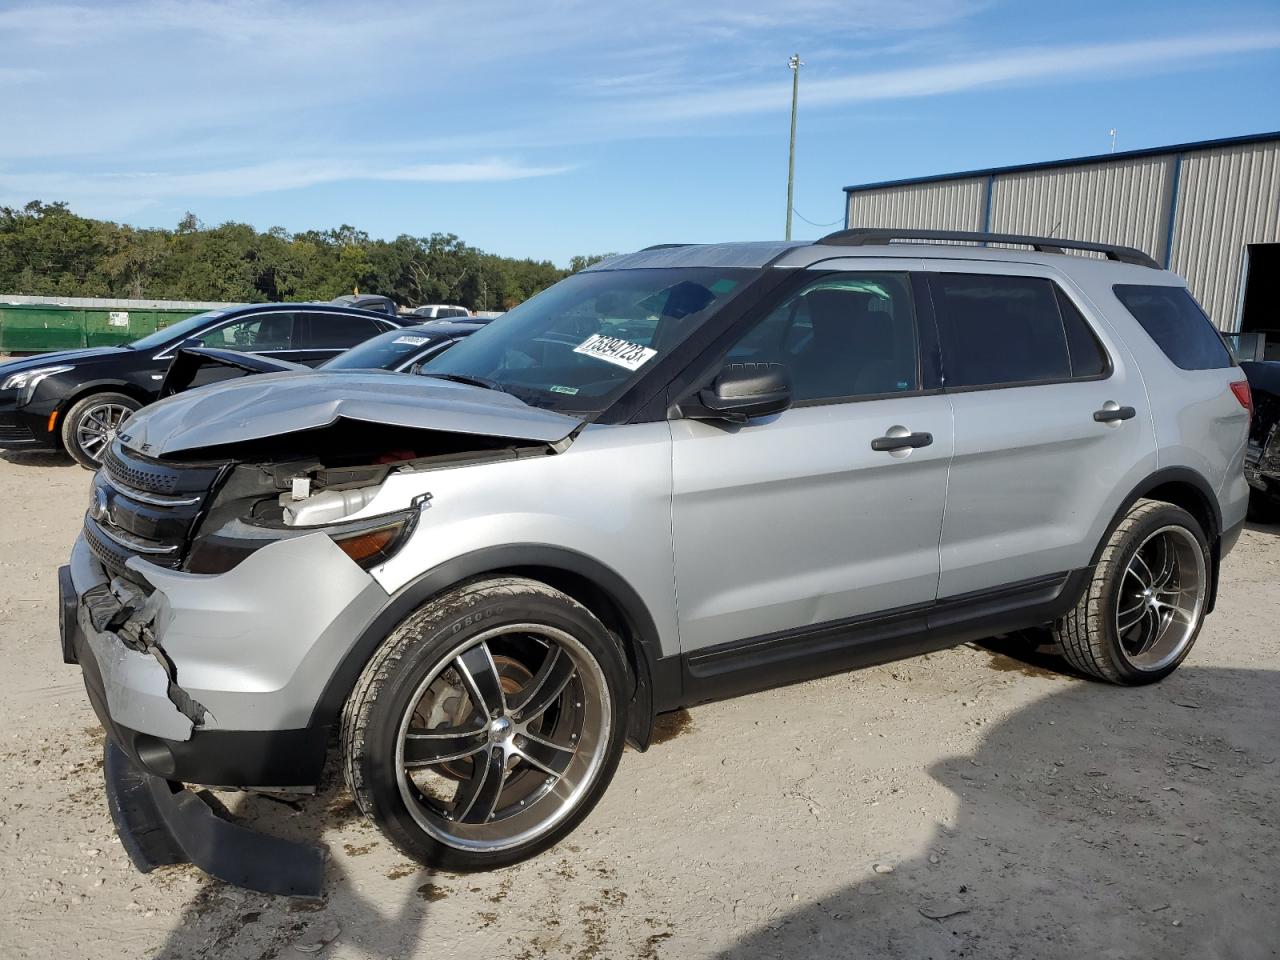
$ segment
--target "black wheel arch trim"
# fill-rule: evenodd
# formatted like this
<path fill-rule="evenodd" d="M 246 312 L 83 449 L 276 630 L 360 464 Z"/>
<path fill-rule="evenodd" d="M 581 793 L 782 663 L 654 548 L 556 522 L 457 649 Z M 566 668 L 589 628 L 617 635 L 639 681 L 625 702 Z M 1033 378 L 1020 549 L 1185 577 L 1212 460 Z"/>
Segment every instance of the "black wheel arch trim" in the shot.
<path fill-rule="evenodd" d="M 419 606 L 459 584 L 486 575 L 522 574 L 537 578 L 537 571 L 554 571 L 588 583 L 605 596 L 626 621 L 620 625 L 630 635 L 622 639 L 629 652 L 628 668 L 634 687 L 628 711 L 628 740 L 640 750 L 648 747 L 655 713 L 680 700 L 678 658 L 663 658 L 656 623 L 641 597 L 621 575 L 602 562 L 578 551 L 546 544 L 510 544 L 486 548 L 460 555 L 418 576 L 400 588 L 362 630 L 330 678 L 313 709 L 308 727 L 334 725 L 360 674 L 383 641 Z M 592 609 L 598 617 L 603 611 Z"/>
<path fill-rule="evenodd" d="M 158 391 L 150 393 L 136 384 L 121 380 L 101 380 L 76 385 L 75 389 L 57 401 L 60 416 L 81 400 L 96 393 L 119 393 L 130 397 L 145 406 L 155 401 Z"/>

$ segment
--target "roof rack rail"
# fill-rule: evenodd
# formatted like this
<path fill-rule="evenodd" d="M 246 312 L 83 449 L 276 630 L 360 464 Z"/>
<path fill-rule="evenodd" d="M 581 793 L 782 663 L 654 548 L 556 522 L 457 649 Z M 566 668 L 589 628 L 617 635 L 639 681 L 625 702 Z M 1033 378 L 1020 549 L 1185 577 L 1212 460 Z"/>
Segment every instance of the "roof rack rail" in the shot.
<path fill-rule="evenodd" d="M 1161 269 L 1160 265 L 1146 253 L 1136 248 L 1120 245 L 1002 233 L 898 228 L 853 228 L 834 232 L 819 239 L 818 244 L 834 246 L 851 246 L 880 245 L 902 240 L 956 241 L 1009 244 L 1029 246 L 1038 252 L 1061 254 L 1068 250 L 1078 250 L 1102 253 L 1110 260 L 1157 269 Z"/>

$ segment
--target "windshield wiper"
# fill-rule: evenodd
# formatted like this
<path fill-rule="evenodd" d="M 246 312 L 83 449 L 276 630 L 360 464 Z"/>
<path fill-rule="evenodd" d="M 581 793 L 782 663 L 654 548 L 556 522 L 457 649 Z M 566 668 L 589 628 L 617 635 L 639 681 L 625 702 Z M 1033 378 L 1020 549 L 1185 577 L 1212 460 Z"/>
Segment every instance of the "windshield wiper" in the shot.
<path fill-rule="evenodd" d="M 489 379 L 450 373 L 443 373 L 426 372 L 419 374 L 422 376 L 436 378 L 497 391 L 506 392 L 498 381 Z"/>

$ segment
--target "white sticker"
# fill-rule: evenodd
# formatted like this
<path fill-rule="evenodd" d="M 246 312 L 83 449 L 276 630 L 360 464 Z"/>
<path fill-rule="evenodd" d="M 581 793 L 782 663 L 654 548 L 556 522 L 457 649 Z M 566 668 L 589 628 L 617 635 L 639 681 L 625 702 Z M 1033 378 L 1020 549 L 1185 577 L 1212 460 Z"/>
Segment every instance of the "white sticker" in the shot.
<path fill-rule="evenodd" d="M 112 311 L 108 313 L 108 322 L 109 326 L 128 328 L 129 324 L 129 313 L 126 311 Z"/>
<path fill-rule="evenodd" d="M 405 335 L 396 338 L 391 342 L 394 344 L 423 345 L 430 342 L 430 337 Z"/>
<path fill-rule="evenodd" d="M 573 352 L 593 357 L 625 368 L 633 371 L 638 369 L 656 354 L 656 350 L 623 339 L 596 334 L 574 348 Z"/>
<path fill-rule="evenodd" d="M 556 393 L 567 395 L 577 395 L 579 392 L 579 388 L 560 385 L 554 385 L 550 387 L 550 391 Z"/>

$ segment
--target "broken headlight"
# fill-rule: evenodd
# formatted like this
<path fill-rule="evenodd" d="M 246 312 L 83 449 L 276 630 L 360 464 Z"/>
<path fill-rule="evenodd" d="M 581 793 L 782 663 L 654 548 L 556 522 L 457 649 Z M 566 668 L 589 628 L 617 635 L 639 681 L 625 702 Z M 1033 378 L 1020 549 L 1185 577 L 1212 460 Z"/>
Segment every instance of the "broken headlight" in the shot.
<path fill-rule="evenodd" d="M 391 558 L 411 536 L 420 511 L 416 508 L 358 520 L 318 526 L 261 526 L 236 519 L 195 541 L 185 566 L 188 572 L 207 574 L 223 573 L 233 568 L 254 552 L 276 541 L 320 533 L 328 535 L 344 553 L 363 568 L 369 569 Z"/>

